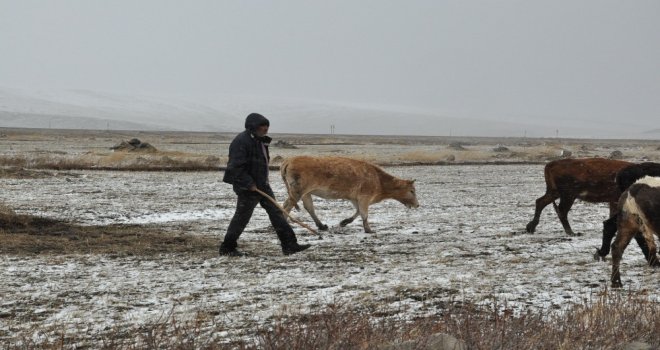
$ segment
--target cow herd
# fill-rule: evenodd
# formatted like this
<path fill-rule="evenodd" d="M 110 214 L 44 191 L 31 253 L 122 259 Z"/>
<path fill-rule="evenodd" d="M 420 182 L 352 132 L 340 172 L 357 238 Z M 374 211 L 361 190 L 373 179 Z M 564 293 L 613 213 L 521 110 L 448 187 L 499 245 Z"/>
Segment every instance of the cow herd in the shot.
<path fill-rule="evenodd" d="M 603 224 L 603 243 L 593 256 L 597 259 L 602 259 L 609 253 L 611 243 L 613 266 L 611 278 L 613 288 L 622 286 L 619 269 L 622 253 L 634 237 L 650 266 L 660 266 L 656 253 L 655 235 L 660 236 L 660 164 L 648 162 L 639 164 L 623 161 L 599 158 L 581 159 L 563 159 L 550 162 L 544 168 L 546 192 L 536 200 L 534 218 L 526 225 L 526 231 L 533 234 L 538 224 L 542 210 L 552 203 L 565 232 L 570 235 L 575 235 L 568 221 L 568 213 L 577 199 L 588 202 L 609 204 L 610 216 Z M 340 225 L 345 226 L 361 216 L 365 233 L 373 233 L 368 222 L 368 206 L 387 199 L 395 199 L 411 209 L 419 206 L 415 191 L 414 180 L 399 179 L 387 173 L 377 166 L 367 162 L 350 158 L 297 156 L 285 160 L 279 169 L 288 193 L 283 209 L 288 213 L 301 199 L 304 207 L 320 230 L 328 230 L 327 226 L 315 214 L 312 195 L 328 199 L 342 199 L 350 201 L 357 211 L 351 216 L 341 221 Z M 559 198 L 559 204 L 554 203 Z"/>

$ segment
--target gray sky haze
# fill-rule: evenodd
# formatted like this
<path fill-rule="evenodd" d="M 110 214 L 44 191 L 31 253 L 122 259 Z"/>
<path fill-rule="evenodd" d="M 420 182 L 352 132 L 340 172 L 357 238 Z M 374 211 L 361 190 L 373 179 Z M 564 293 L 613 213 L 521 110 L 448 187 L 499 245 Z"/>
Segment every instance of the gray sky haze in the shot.
<path fill-rule="evenodd" d="M 572 122 L 619 125 L 623 123 L 650 129 L 660 129 L 660 1 L 651 0 L 455 1 L 422 0 L 404 1 L 371 0 L 359 1 L 238 1 L 98 0 L 20 1 L 0 0 L 0 87 L 27 89 L 78 89 L 115 92 L 123 94 L 168 95 L 207 101 L 221 94 L 235 94 L 408 109 L 448 117 L 526 123 L 551 119 Z"/>

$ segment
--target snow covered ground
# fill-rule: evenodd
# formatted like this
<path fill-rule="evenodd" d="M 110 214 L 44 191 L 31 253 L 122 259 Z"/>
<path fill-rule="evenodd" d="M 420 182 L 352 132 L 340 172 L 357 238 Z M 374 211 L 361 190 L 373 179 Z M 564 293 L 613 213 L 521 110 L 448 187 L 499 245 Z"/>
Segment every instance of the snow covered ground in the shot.
<path fill-rule="evenodd" d="M 349 202 L 315 200 L 318 216 L 331 227 L 321 241 L 300 227 L 295 227 L 299 240 L 314 244 L 310 251 L 283 257 L 264 211 L 259 207 L 238 245 L 249 257 L 231 258 L 191 251 L 189 255 L 165 255 L 154 257 L 123 257 L 95 255 L 0 256 L 0 343 L 24 335 L 27 329 L 44 330 L 29 336 L 58 335 L 51 328 L 92 338 L 121 324 L 139 325 L 163 319 L 172 312 L 182 320 L 202 314 L 215 320 L 217 336 L 246 335 L 283 313 L 311 310 L 335 302 L 374 307 L 386 314 L 408 317 L 436 313 L 448 302 L 470 301 L 475 303 L 505 305 L 516 312 L 528 308 L 551 310 L 592 298 L 609 286 L 610 263 L 592 260 L 594 251 L 601 243 L 601 222 L 608 216 L 607 206 L 577 203 L 568 216 L 575 231 L 583 233 L 579 238 L 565 235 L 551 206 L 545 209 L 535 235 L 525 234 L 523 229 L 532 216 L 534 202 L 545 190 L 542 165 L 484 165 L 476 166 L 427 166 L 386 168 L 392 175 L 415 179 L 421 208 L 409 209 L 392 200 L 371 206 L 370 223 L 376 234 L 364 234 L 359 219 L 343 229 L 337 223 L 354 212 Z M 53 217 L 90 225 L 117 223 L 156 224 L 178 233 L 222 237 L 234 209 L 235 196 L 228 185 L 221 183 L 221 173 L 102 172 L 98 171 L 35 179 L 0 179 L 4 202 L 19 213 Z M 638 248 L 631 244 L 624 257 L 621 274 L 626 290 L 657 289 L 660 284 L 652 268 L 647 268 Z M 270 173 L 277 198 L 282 202 L 286 195 L 278 174 Z M 312 224 L 307 212 L 294 212 L 296 216 Z"/>

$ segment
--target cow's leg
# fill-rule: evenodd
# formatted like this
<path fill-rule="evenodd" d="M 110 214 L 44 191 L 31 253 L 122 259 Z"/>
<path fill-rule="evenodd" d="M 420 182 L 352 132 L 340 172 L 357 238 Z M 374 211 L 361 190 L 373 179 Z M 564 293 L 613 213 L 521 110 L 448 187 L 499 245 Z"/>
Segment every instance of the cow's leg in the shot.
<path fill-rule="evenodd" d="M 302 198 L 303 206 L 310 215 L 314 221 L 318 229 L 324 231 L 328 229 L 328 226 L 322 223 L 318 217 L 316 216 L 313 204 L 313 202 L 311 194 L 306 194 L 302 196 Z"/>
<path fill-rule="evenodd" d="M 647 247 L 647 251 L 645 255 L 650 266 L 657 267 L 660 263 L 658 262 L 657 251 L 655 241 L 655 235 L 657 235 L 658 231 L 656 231 L 652 225 L 646 224 L 647 225 L 642 224 L 641 219 L 638 217 L 636 222 L 640 227 L 640 231 L 635 236 L 636 241 L 640 236 Z"/>
<path fill-rule="evenodd" d="M 634 219 L 626 215 L 619 218 L 618 233 L 612 244 L 612 270 L 611 281 L 613 289 L 622 287 L 621 279 L 619 270 L 623 252 L 632 239 L 636 234 L 640 233 Z"/>
<path fill-rule="evenodd" d="M 555 209 L 566 234 L 573 236 L 576 235 L 573 231 L 568 221 L 568 213 L 575 201 L 575 197 L 561 197 L 560 199 L 559 206 L 555 205 Z"/>
<path fill-rule="evenodd" d="M 363 225 L 365 233 L 374 233 L 371 229 L 369 224 L 368 221 L 368 210 L 369 202 L 367 201 L 358 201 L 358 210 L 361 217 L 363 221 Z"/>
<path fill-rule="evenodd" d="M 343 220 L 340 222 L 340 226 L 343 227 L 351 223 L 358 217 L 360 213 L 357 201 L 352 200 L 351 202 L 355 208 L 356 210 L 355 214 L 352 216 L 348 218 Z"/>
<path fill-rule="evenodd" d="M 603 231 L 602 244 L 600 249 L 597 249 L 596 254 L 594 254 L 594 259 L 599 260 L 604 260 L 605 256 L 609 254 L 612 241 L 616 233 L 617 229 L 617 215 L 613 215 L 607 220 L 603 222 Z"/>
<path fill-rule="evenodd" d="M 603 222 L 603 235 L 601 248 L 597 250 L 596 254 L 594 254 L 594 259 L 599 260 L 603 259 L 610 253 L 610 246 L 617 230 L 617 225 L 618 217 L 615 212 L 609 219 Z M 658 261 L 655 250 L 651 252 L 642 233 L 638 233 L 633 237 L 642 251 L 649 265 L 656 267 L 660 266 L 660 261 Z M 612 212 L 612 203 L 610 203 L 610 212 Z"/>
<path fill-rule="evenodd" d="M 597 250 L 596 254 L 594 254 L 594 259 L 599 260 L 604 260 L 605 256 L 609 254 L 612 241 L 615 235 L 617 230 L 618 214 L 618 202 L 610 202 L 609 205 L 610 218 L 603 222 L 603 232 L 602 243 L 601 248 Z M 647 256 L 647 250 L 644 254 Z M 644 253 L 644 248 L 642 248 L 642 249 Z M 639 239 L 638 242 L 639 245 Z"/>
<path fill-rule="evenodd" d="M 283 208 L 288 215 L 292 209 L 295 205 L 296 201 L 294 201 L 290 196 L 284 201 L 283 206 Z"/>
<path fill-rule="evenodd" d="M 641 232 L 635 235 L 634 238 L 638 245 L 642 251 L 646 259 L 650 266 L 656 267 L 660 266 L 660 262 L 658 261 L 655 248 L 651 249 L 648 245 L 646 240 Z M 617 209 L 617 202 L 613 203 L 610 203 L 610 212 Z M 650 238 L 651 241 L 654 241 L 653 235 L 651 235 Z"/>
<path fill-rule="evenodd" d="M 657 257 L 655 243 L 652 247 L 648 245 L 648 241 L 646 240 L 641 232 L 639 232 L 633 237 L 639 246 L 643 253 L 649 265 L 655 267 L 660 267 L 660 262 Z M 651 242 L 655 242 L 652 236 L 651 237 Z"/>
<path fill-rule="evenodd" d="M 616 202 L 609 202 L 608 207 L 609 205 L 609 210 L 610 218 L 618 214 L 618 201 L 614 201 Z"/>
<path fill-rule="evenodd" d="M 526 231 L 529 233 L 534 233 L 537 225 L 538 225 L 541 213 L 545 207 L 555 200 L 558 197 L 553 195 L 546 191 L 546 194 L 536 200 L 535 212 L 534 217 L 526 226 Z"/>
<path fill-rule="evenodd" d="M 284 201 L 283 206 L 283 207 L 287 214 L 289 214 L 293 207 L 297 207 L 297 203 L 300 199 L 301 197 L 299 193 L 292 186 L 288 185 L 287 186 L 288 196 L 286 200 Z"/>

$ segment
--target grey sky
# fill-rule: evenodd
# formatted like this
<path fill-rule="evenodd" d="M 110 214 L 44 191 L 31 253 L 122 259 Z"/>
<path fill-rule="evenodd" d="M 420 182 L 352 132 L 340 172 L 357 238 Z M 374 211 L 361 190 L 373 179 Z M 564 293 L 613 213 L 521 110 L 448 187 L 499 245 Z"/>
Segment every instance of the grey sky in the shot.
<path fill-rule="evenodd" d="M 403 106 L 450 116 L 512 121 L 552 118 L 605 122 L 623 121 L 660 128 L 660 1 L 655 0 L 451 1 L 361 1 L 268 1 L 60 0 L 56 1 L 0 0 L 0 86 L 24 88 L 88 89 L 126 93 L 210 96 L 217 94 L 245 94 L 381 105 Z"/>

